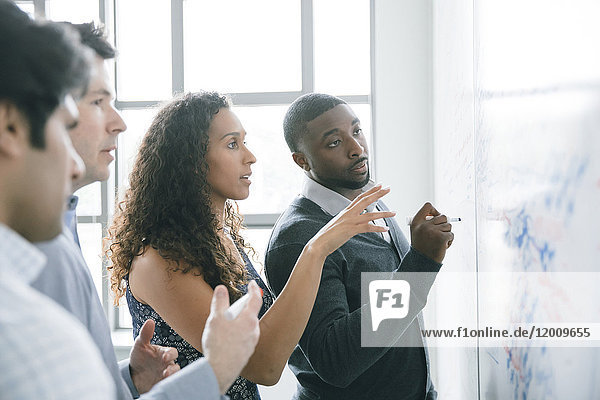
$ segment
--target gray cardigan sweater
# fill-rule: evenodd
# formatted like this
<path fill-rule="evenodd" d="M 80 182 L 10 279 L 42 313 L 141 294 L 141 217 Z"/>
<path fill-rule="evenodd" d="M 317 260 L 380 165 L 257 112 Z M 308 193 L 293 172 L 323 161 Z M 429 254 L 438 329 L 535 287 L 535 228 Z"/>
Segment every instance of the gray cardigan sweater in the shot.
<path fill-rule="evenodd" d="M 326 259 L 316 300 L 307 326 L 288 363 L 300 383 L 295 399 L 436 399 L 436 393 L 429 377 L 428 358 L 425 347 L 361 347 L 361 313 L 370 312 L 369 305 L 361 305 L 361 272 L 438 272 L 442 266 L 411 248 L 396 222 L 392 219 L 386 219 L 393 243 L 387 243 L 380 235 L 373 233 L 356 235 Z M 304 246 L 332 217 L 312 201 L 299 195 L 278 220 L 273 230 L 266 253 L 265 270 L 269 284 L 276 295 L 281 292 Z M 398 339 L 409 337 L 420 340 L 420 311 L 424 305 L 433 280 L 415 285 L 417 297 L 411 304 L 413 318 Z M 384 211 L 388 209 L 380 201 L 377 206 Z"/>

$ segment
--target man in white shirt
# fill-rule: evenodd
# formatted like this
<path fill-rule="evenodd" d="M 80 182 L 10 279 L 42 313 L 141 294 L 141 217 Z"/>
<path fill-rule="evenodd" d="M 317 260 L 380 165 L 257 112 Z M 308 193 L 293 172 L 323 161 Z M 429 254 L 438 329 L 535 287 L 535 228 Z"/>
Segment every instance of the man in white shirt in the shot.
<path fill-rule="evenodd" d="M 54 302 L 30 288 L 29 284 L 36 278 L 45 263 L 45 257 L 28 242 L 48 240 L 59 234 L 62 228 L 62 214 L 67 197 L 72 191 L 72 183 L 83 176 L 83 163 L 72 147 L 68 131 L 77 124 L 78 112 L 74 99 L 87 84 L 91 58 L 90 52 L 81 46 L 77 35 L 64 26 L 53 23 L 32 21 L 9 0 L 0 0 L 0 342 L 3 346 L 0 358 L 0 391 L 3 399 L 76 399 L 115 399 L 115 386 L 100 356 L 98 349 L 83 326 Z M 182 394 L 180 382 L 196 382 L 194 395 L 204 398 L 217 398 L 231 385 L 253 352 L 259 336 L 257 313 L 262 303 L 258 288 L 250 287 L 251 299 L 238 318 L 229 321 L 224 315 L 228 304 L 226 289 L 217 286 L 203 338 L 203 347 L 207 349 L 205 362 L 161 381 L 162 393 Z M 147 398 L 166 398 L 158 394 Z"/>

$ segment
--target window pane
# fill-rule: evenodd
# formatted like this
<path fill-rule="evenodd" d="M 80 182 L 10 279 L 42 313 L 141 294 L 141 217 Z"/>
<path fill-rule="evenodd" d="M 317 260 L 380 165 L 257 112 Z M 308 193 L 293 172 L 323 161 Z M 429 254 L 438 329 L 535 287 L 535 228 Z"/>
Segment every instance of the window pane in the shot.
<path fill-rule="evenodd" d="M 99 23 L 99 0 L 79 0 L 75 1 L 71 0 L 46 0 L 45 5 L 46 18 L 56 21 L 68 21 L 74 23 L 85 23 L 93 21 L 97 24 Z"/>
<path fill-rule="evenodd" d="M 119 168 L 118 175 L 119 199 L 122 199 L 125 188 L 129 186 L 128 179 L 137 155 L 138 149 L 144 135 L 151 124 L 154 117 L 159 108 L 148 108 L 146 109 L 123 110 L 122 115 L 128 127 L 126 131 L 118 137 L 118 156 Z"/>
<path fill-rule="evenodd" d="M 257 163 L 252 166 L 253 173 L 251 179 L 252 183 L 249 198 L 239 202 L 240 210 L 243 214 L 258 213 L 279 213 L 286 209 L 293 198 L 300 192 L 303 173 L 301 169 L 293 162 L 290 151 L 284 139 L 282 129 L 283 118 L 289 106 L 234 107 L 233 110 L 239 118 L 247 133 L 246 140 L 248 146 L 257 158 Z"/>
<path fill-rule="evenodd" d="M 101 201 L 102 201 L 101 194 L 101 182 L 94 182 L 76 191 L 75 194 L 79 197 L 77 209 L 77 216 L 98 216 L 102 214 Z"/>
<path fill-rule="evenodd" d="M 171 42 L 171 14 L 170 1 L 118 0 L 116 4 L 117 14 L 116 18 L 117 48 L 119 52 L 117 64 L 118 72 L 118 78 L 117 91 L 119 100 L 163 100 L 171 97 L 172 84 L 171 73 L 172 69 Z"/>
<path fill-rule="evenodd" d="M 260 275 L 262 279 L 266 282 L 266 279 L 264 273 L 264 258 L 268 242 L 272 229 L 270 228 L 262 228 L 258 229 L 249 229 L 242 231 L 242 234 L 247 244 L 248 244 L 255 250 L 256 254 L 255 256 L 249 255 L 255 269 Z"/>
<path fill-rule="evenodd" d="M 371 128 L 371 108 L 370 104 L 349 104 L 360 121 L 360 125 L 364 135 L 366 136 L 370 151 L 370 155 L 372 153 L 373 145 L 372 141 Z"/>
<path fill-rule="evenodd" d="M 184 44 L 185 86 L 186 90 L 196 91 L 202 89 L 216 90 L 229 93 L 238 92 L 295 91 L 301 90 L 301 44 L 300 1 L 260 0 L 249 1 L 243 0 L 196 1 L 184 0 Z"/>
<path fill-rule="evenodd" d="M 315 91 L 338 95 L 370 94 L 370 15 L 369 0 L 320 0 L 313 2 L 315 59 Z"/>
<path fill-rule="evenodd" d="M 120 304 L 118 308 L 119 316 L 119 328 L 132 328 L 132 323 L 131 314 L 130 314 L 126 300 L 122 299 L 121 300 Z"/>
<path fill-rule="evenodd" d="M 32 1 L 22 2 L 17 1 L 16 4 L 20 9 L 28 14 L 30 18 L 34 18 L 34 12 L 35 10 L 34 5 Z"/>
<path fill-rule="evenodd" d="M 102 298 L 102 260 L 101 256 L 102 248 L 102 225 L 99 223 L 79 223 L 77 227 L 79 237 L 84 258 L 88 266 L 99 296 Z"/>

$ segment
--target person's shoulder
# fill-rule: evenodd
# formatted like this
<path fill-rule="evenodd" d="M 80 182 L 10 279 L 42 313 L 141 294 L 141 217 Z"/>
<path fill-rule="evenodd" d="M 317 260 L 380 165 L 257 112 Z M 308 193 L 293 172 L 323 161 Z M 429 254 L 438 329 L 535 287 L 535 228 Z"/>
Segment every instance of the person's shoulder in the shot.
<path fill-rule="evenodd" d="M 87 292 L 93 291 L 94 285 L 88 268 L 83 257 L 80 250 L 73 240 L 63 233 L 50 241 L 37 243 L 35 245 L 46 257 L 47 261 L 44 267 L 36 279 L 32 282 L 32 286 L 52 297 L 51 292 L 58 289 L 62 290 L 66 288 L 78 287 Z"/>
<path fill-rule="evenodd" d="M 0 285 L 2 294 L 0 298 L 10 298 L 13 305 L 6 311 L 14 316 L 6 320 L 2 320 L 1 326 L 6 327 L 7 323 L 11 321 L 15 323 L 30 321 L 29 324 L 46 324 L 47 322 L 54 321 L 51 325 L 56 325 L 55 323 L 59 322 L 57 329 L 62 329 L 63 323 L 68 324 L 74 323 L 78 325 L 80 324 L 73 316 L 68 313 L 52 299 L 20 281 L 12 279 L 8 279 Z M 3 319 L 8 313 L 0 313 Z M 9 304 L 3 302 L 1 304 Z"/>
<path fill-rule="evenodd" d="M 135 285 L 135 281 L 154 282 L 162 282 L 168 280 L 170 270 L 176 269 L 177 265 L 174 261 L 166 259 L 160 255 L 159 251 L 151 246 L 146 246 L 140 254 L 135 256 L 132 260 L 128 278 L 131 285 Z"/>
<path fill-rule="evenodd" d="M 81 261 L 79 256 L 80 251 L 76 243 L 63 232 L 53 239 L 48 241 L 35 243 L 36 247 L 45 254 L 48 260 L 48 265 L 58 264 L 62 264 L 66 262 L 77 263 Z"/>
<path fill-rule="evenodd" d="M 281 215 L 274 226 L 273 232 L 285 232 L 289 231 L 294 234 L 300 233 L 308 229 L 309 230 L 319 229 L 327 223 L 333 217 L 326 213 L 314 202 L 302 196 L 298 196 Z"/>
<path fill-rule="evenodd" d="M 52 333 L 55 334 L 54 338 L 60 334 L 65 332 L 69 332 L 76 327 L 77 331 L 85 332 L 80 322 L 52 299 L 43 294 L 31 287 L 20 282 L 11 281 L 6 285 L 0 285 L 2 288 L 2 297 L 6 296 L 11 298 L 11 308 L 0 314 L 0 316 L 5 317 L 10 314 L 12 316 L 6 320 L 0 318 L 2 329 L 6 335 L 11 324 L 18 326 L 23 326 L 27 325 L 27 331 L 32 331 L 36 325 L 46 333 L 46 328 L 52 327 Z M 80 332 L 74 332 L 77 336 Z M 47 332 L 49 336 L 51 332 Z"/>
<path fill-rule="evenodd" d="M 164 279 L 171 276 L 183 267 L 182 263 L 165 257 L 161 254 L 160 250 L 150 245 L 146 245 L 139 254 L 134 257 L 131 263 L 130 274 L 134 272 L 154 276 L 159 279 Z"/>
<path fill-rule="evenodd" d="M 72 374 L 74 369 L 78 369 L 82 392 L 86 384 L 91 384 L 93 389 L 101 383 L 105 390 L 112 387 L 111 380 L 97 348 L 83 325 L 62 307 L 49 298 L 21 282 L 3 282 L 7 285 L 0 284 L 2 294 L 0 298 L 6 296 L 10 297 L 11 308 L 0 311 L 0 338 L 7 347 L 7 358 L 18 360 L 18 365 L 11 364 L 12 371 L 0 370 L 4 375 L 26 370 L 29 376 L 43 376 L 45 381 L 63 385 Z M 39 335 L 43 335 L 44 340 L 39 340 Z M 98 379 L 97 383 L 92 383 L 93 379 Z M 0 304 L 9 304 L 1 300 Z M 36 383 L 40 387 L 44 385 Z"/>
<path fill-rule="evenodd" d="M 279 247 L 283 245 L 291 245 L 296 244 L 304 246 L 332 217 L 326 213 L 316 204 L 310 200 L 302 196 L 297 196 L 277 220 L 271 234 L 267 251 L 271 251 L 274 247 Z"/>
<path fill-rule="evenodd" d="M 147 305 L 159 293 L 186 291 L 191 292 L 197 291 L 199 289 L 211 291 L 210 287 L 199 274 L 192 272 L 184 273 L 185 266 L 183 263 L 168 259 L 162 256 L 158 250 L 151 246 L 146 246 L 143 250 L 140 255 L 135 256 L 131 264 L 128 278 L 130 290 L 137 300 Z"/>

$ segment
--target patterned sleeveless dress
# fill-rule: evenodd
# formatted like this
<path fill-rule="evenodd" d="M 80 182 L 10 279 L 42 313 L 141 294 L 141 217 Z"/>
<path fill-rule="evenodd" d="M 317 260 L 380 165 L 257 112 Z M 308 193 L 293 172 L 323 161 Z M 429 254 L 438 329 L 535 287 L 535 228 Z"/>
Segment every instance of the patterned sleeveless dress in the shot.
<path fill-rule="evenodd" d="M 133 327 L 133 335 L 136 339 L 143 324 L 147 319 L 154 319 L 156 326 L 151 343 L 158 345 L 177 348 L 178 356 L 176 363 L 183 368 L 203 355 L 179 335 L 148 305 L 138 302 L 132 294 L 130 290 L 127 277 L 126 278 L 127 287 L 126 292 L 127 302 L 132 319 Z M 233 384 L 226 393 L 232 400 L 260 400 L 258 389 L 256 384 L 240 376 L 235 380 Z M 275 301 L 273 296 L 254 268 L 249 258 L 244 251 L 238 248 L 243 259 L 250 279 L 254 279 L 263 291 L 263 304 L 258 315 L 260 319 Z M 243 288 L 245 293 L 247 288 Z"/>

